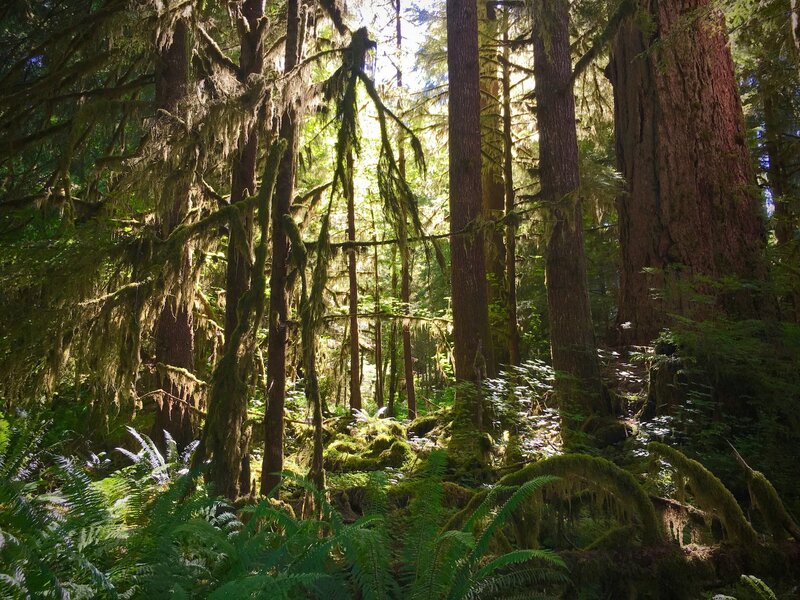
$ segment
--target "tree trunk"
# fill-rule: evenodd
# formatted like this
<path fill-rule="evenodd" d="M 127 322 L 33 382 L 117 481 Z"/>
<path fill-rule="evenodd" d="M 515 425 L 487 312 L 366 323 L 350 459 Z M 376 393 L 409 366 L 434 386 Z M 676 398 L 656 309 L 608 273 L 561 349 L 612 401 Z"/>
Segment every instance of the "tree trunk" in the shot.
<path fill-rule="evenodd" d="M 373 265 L 374 263 L 374 296 L 375 312 L 376 316 L 374 325 L 375 329 L 375 335 L 374 340 L 375 348 L 374 352 L 375 368 L 376 377 L 375 382 L 375 401 L 378 408 L 384 408 L 384 386 L 382 366 L 382 321 L 381 317 L 379 265 L 378 248 L 377 243 L 374 247 Z M 373 241 L 377 241 L 377 236 L 373 236 Z M 373 229 L 375 226 L 373 213 Z"/>
<path fill-rule="evenodd" d="M 648 343 L 669 323 L 669 313 L 704 319 L 714 307 L 694 301 L 690 284 L 695 277 L 759 280 L 765 278 L 764 231 L 746 139 L 746 134 L 732 59 L 721 15 L 717 12 L 687 25 L 687 12 L 707 7 L 711 0 L 663 0 L 646 3 L 653 23 L 645 34 L 639 26 L 640 18 L 630 18 L 622 24 L 615 41 L 608 74 L 614 88 L 617 162 L 629 188 L 618 200 L 620 243 L 622 258 L 618 320 L 621 327 L 621 342 Z M 719 294 L 706 285 L 699 291 L 717 296 L 717 305 L 732 316 L 753 317 L 759 313 L 757 296 L 745 291 Z M 652 290 L 659 290 L 660 297 L 654 300 Z"/>
<path fill-rule="evenodd" d="M 790 21 L 791 23 L 792 37 L 797 55 L 797 60 L 800 61 L 800 0 L 791 0 L 791 14 Z"/>
<path fill-rule="evenodd" d="M 538 10 L 533 35 L 533 42 L 539 140 L 541 191 L 543 201 L 549 208 L 550 231 L 546 249 L 546 279 L 553 368 L 556 373 L 555 393 L 559 403 L 565 440 L 594 416 L 605 416 L 608 412 L 601 384 L 589 300 L 584 250 L 581 200 L 579 196 L 579 170 L 574 98 L 571 83 L 572 72 L 569 37 L 569 10 L 567 0 L 548 0 L 537 3 Z"/>
<path fill-rule="evenodd" d="M 416 394 L 414 383 L 414 372 L 410 325 L 408 319 L 403 319 L 402 324 L 402 338 L 405 386 L 408 414 L 409 420 L 417 417 Z M 400 248 L 401 256 L 401 300 L 403 313 L 407 315 L 411 314 L 411 276 L 410 249 L 407 243 L 403 243 Z M 396 76 L 396 84 L 399 91 L 403 89 L 401 64 L 402 40 L 401 0 L 396 0 L 395 7 L 396 41 L 399 56 L 398 57 Z M 405 151 L 401 132 L 399 143 L 398 169 L 402 178 L 406 178 L 406 164 Z M 407 221 L 404 210 L 403 219 Z"/>
<path fill-rule="evenodd" d="M 349 406 L 350 410 L 361 410 L 362 404 L 360 385 L 360 362 L 359 357 L 360 353 L 359 338 L 358 305 L 357 256 L 357 249 L 349 249 L 348 254 L 349 298 L 350 330 L 350 401 Z M 348 241 L 356 242 L 355 215 L 355 202 L 353 182 L 353 159 L 352 150 L 349 150 L 346 158 L 349 182 L 347 200 L 347 229 Z"/>
<path fill-rule="evenodd" d="M 395 417 L 395 400 L 397 392 L 398 377 L 397 372 L 397 339 L 398 328 L 397 319 L 393 319 L 391 326 L 389 344 L 389 392 L 387 404 L 387 416 L 391 417 Z M 396 257 L 396 247 L 392 248 L 392 296 L 396 299 L 398 290 L 398 279 L 395 261 Z"/>
<path fill-rule="evenodd" d="M 508 284 L 507 311 L 508 347 L 509 364 L 516 366 L 520 364 L 520 340 L 517 319 L 516 262 L 516 227 L 511 215 L 514 209 L 515 197 L 513 174 L 513 151 L 511 97 L 510 64 L 510 49 L 508 13 L 510 9 L 506 8 L 504 12 L 503 27 L 503 50 L 502 73 L 503 95 L 503 170 L 505 214 L 508 219 L 506 230 L 505 256 L 506 260 L 506 276 Z"/>
<path fill-rule="evenodd" d="M 500 98 L 500 80 L 498 76 L 497 53 L 497 20 L 496 9 L 492 3 L 480 3 L 485 9 L 481 24 L 481 138 L 483 159 L 482 178 L 482 199 L 484 214 L 488 219 L 497 220 L 503 218 L 505 205 L 505 192 L 503 176 L 503 160 L 504 150 Z M 494 362 L 486 368 L 490 376 L 496 374 L 498 365 L 508 363 L 507 314 L 505 247 L 503 230 L 499 225 L 486 231 L 485 254 L 487 277 L 487 300 L 490 307 L 489 316 Z"/>
<path fill-rule="evenodd" d="M 155 336 L 155 360 L 156 364 L 193 371 L 194 338 L 192 308 L 193 298 L 191 294 L 169 295 L 156 323 Z M 197 408 L 193 395 L 187 392 L 187 386 L 180 384 L 179 376 L 162 368 L 158 370 L 156 385 L 161 392 L 157 408 L 153 430 L 153 440 L 163 450 L 167 444 L 163 433 L 167 431 L 181 449 L 194 439 L 196 431 L 191 408 Z M 157 57 L 155 84 L 155 106 L 173 114 L 186 94 L 189 79 L 189 64 L 188 33 L 185 21 L 177 20 L 171 42 Z M 177 178 L 179 182 L 177 186 L 166 186 L 169 196 L 163 199 L 159 217 L 161 234 L 165 238 L 181 223 L 189 209 L 189 190 L 180 184 L 181 178 Z M 181 281 L 190 278 L 191 260 L 191 248 L 182 249 L 181 268 Z M 183 286 L 183 290 L 189 290 L 191 286 Z"/>
<path fill-rule="evenodd" d="M 267 495 L 280 483 L 283 464 L 284 410 L 286 391 L 286 360 L 288 317 L 288 293 L 287 284 L 289 249 L 289 241 L 284 224 L 284 215 L 290 215 L 294 189 L 296 159 L 298 144 L 298 115 L 293 107 L 289 107 L 281 117 L 280 137 L 287 141 L 287 149 L 280 164 L 272 208 L 272 259 L 270 282 L 269 331 L 267 358 L 267 404 L 264 421 L 265 446 L 262 464 L 261 495 Z M 298 63 L 301 50 L 299 0 L 287 0 L 287 30 L 285 46 L 285 73 L 290 72 Z"/>
<path fill-rule="evenodd" d="M 408 319 L 402 319 L 402 335 L 405 385 L 408 414 L 409 420 L 417 417 L 416 394 L 414 383 L 414 374 L 410 324 Z M 401 262 L 401 298 L 403 314 L 409 315 L 411 311 L 410 298 L 410 286 L 411 280 L 410 269 L 410 251 L 407 242 L 401 250 L 403 258 Z"/>
<path fill-rule="evenodd" d="M 483 239 L 477 228 L 482 212 L 479 64 L 477 4 L 472 0 L 447 0 L 447 53 L 450 95 L 448 99 L 451 269 L 455 375 L 457 380 L 467 384 L 460 386 L 455 398 L 453 429 L 450 445 L 451 456 L 457 461 L 469 464 L 482 459 L 484 453 L 478 433 L 482 428 L 483 414 L 478 385 L 486 377 L 487 366 L 492 364 L 492 345 L 489 333 L 487 294 Z"/>
<path fill-rule="evenodd" d="M 215 372 L 224 367 L 230 371 L 230 385 L 220 385 L 220 393 L 209 398 L 208 416 L 203 438 L 202 450 L 198 455 L 206 454 L 212 457 L 210 477 L 217 493 L 233 499 L 237 496 L 242 461 L 248 451 L 242 444 L 242 428 L 246 417 L 248 385 L 232 375 L 242 357 L 228 351 L 238 329 L 243 326 L 237 315 L 240 302 L 249 288 L 253 230 L 253 211 L 249 210 L 239 224 L 231 226 L 227 251 L 225 337 L 225 351 L 234 365 L 218 365 Z M 245 0 L 241 11 L 249 26 L 240 32 L 240 58 L 241 80 L 246 81 L 249 75 L 261 72 L 263 64 L 263 50 L 259 23 L 264 13 L 262 0 Z M 258 146 L 258 128 L 253 124 L 241 137 L 237 161 L 233 166 L 230 203 L 236 203 L 255 193 Z"/>

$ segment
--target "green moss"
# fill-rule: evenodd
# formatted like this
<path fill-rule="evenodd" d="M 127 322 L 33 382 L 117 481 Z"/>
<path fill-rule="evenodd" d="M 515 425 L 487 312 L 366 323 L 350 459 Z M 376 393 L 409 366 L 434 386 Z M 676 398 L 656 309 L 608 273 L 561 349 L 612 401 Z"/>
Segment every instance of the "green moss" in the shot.
<path fill-rule="evenodd" d="M 392 447 L 397 438 L 384 434 L 380 434 L 370 443 L 369 452 L 369 456 L 376 456 Z"/>
<path fill-rule="evenodd" d="M 425 416 L 417 417 L 408 427 L 408 434 L 416 437 L 424 437 L 439 425 L 438 418 L 434 415 L 427 415 Z"/>
<path fill-rule="evenodd" d="M 648 496 L 632 474 L 603 458 L 579 454 L 570 454 L 551 457 L 530 465 L 501 479 L 498 483 L 506 485 L 519 485 L 535 477 L 546 475 L 553 475 L 559 477 L 561 481 L 548 488 L 548 493 L 558 493 L 567 498 L 574 493 L 576 483 L 602 494 L 612 496 L 625 513 L 633 513 L 637 515 L 641 526 L 644 542 L 653 543 L 662 539 L 662 534 L 655 510 Z"/>
<path fill-rule="evenodd" d="M 800 529 L 786 509 L 780 497 L 771 482 L 759 471 L 751 470 L 747 474 L 747 481 L 752 501 L 762 515 L 776 540 L 783 540 L 787 532 L 800 542 Z"/>
<path fill-rule="evenodd" d="M 379 435 L 365 448 L 363 443 L 357 443 L 353 438 L 338 440 L 329 445 L 324 454 L 324 463 L 327 470 L 339 472 L 362 471 L 373 471 L 383 469 L 387 467 L 401 468 L 414 454 L 406 441 L 386 435 Z"/>
<path fill-rule="evenodd" d="M 665 460 L 681 475 L 685 477 L 695 500 L 701 508 L 718 516 L 730 540 L 747 546 L 754 546 L 757 541 L 757 534 L 745 517 L 741 508 L 732 494 L 716 476 L 705 468 L 701 463 L 687 457 L 679 451 L 667 445 L 657 442 L 651 442 L 648 447 L 651 453 Z"/>
<path fill-rule="evenodd" d="M 586 547 L 585 550 L 590 551 L 607 549 L 612 550 L 625 547 L 629 544 L 630 540 L 635 533 L 632 526 L 628 525 L 622 525 L 611 529 L 599 537 Z"/>
<path fill-rule="evenodd" d="M 648 496 L 632 474 L 620 468 L 606 459 L 580 454 L 571 454 L 555 456 L 529 465 L 500 479 L 497 485 L 508 486 L 518 486 L 539 476 L 550 475 L 559 477 L 559 481 L 548 486 L 547 491 L 548 496 L 555 495 L 567 500 L 571 498 L 581 489 L 587 488 L 601 499 L 612 497 L 620 511 L 619 517 L 624 518 L 636 514 L 642 533 L 642 537 L 645 542 L 651 544 L 664 539 L 654 507 Z M 470 514 L 485 498 L 488 492 L 484 490 L 475 495 L 466 508 L 451 519 L 448 528 L 460 527 L 466 515 Z M 536 523 L 529 526 L 536 527 Z"/>
<path fill-rule="evenodd" d="M 410 447 L 406 442 L 399 440 L 395 440 L 391 447 L 379 454 L 378 461 L 380 467 L 389 467 L 400 468 L 413 454 Z"/>

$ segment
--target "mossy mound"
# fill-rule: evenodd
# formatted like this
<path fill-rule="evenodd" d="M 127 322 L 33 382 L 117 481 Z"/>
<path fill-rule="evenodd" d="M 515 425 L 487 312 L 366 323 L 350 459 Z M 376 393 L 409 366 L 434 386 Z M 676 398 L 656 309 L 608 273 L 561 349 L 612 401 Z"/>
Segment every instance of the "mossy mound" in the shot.
<path fill-rule="evenodd" d="M 372 439 L 367 445 L 352 438 L 339 439 L 334 442 L 325 450 L 324 457 L 325 469 L 335 472 L 371 471 L 380 470 L 388 467 L 401 468 L 414 454 L 406 441 L 386 434 L 381 434 Z"/>
<path fill-rule="evenodd" d="M 426 415 L 424 416 L 418 417 L 411 422 L 408 427 L 408 435 L 411 437 L 415 437 L 420 438 L 425 437 L 435 429 L 439 424 L 439 418 L 435 415 Z"/>

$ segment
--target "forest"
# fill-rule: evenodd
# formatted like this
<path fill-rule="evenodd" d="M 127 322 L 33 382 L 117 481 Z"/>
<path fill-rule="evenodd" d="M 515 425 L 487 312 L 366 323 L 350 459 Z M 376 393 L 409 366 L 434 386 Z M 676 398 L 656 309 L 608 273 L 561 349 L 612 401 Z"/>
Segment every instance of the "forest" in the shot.
<path fill-rule="evenodd" d="M 538 599 L 772 600 L 800 598 L 800 4 L 792 0 L 4 0 L 0 13 L 0 599 L 215 598 L 417 600 Z"/>

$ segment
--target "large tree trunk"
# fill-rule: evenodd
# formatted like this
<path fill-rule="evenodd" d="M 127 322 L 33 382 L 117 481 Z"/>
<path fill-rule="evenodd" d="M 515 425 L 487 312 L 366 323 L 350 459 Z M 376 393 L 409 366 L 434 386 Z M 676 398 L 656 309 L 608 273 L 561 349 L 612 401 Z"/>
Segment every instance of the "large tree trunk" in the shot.
<path fill-rule="evenodd" d="M 760 280 L 765 276 L 764 231 L 747 145 L 743 117 L 732 60 L 721 16 L 717 12 L 687 24 L 687 12 L 707 7 L 711 0 L 664 0 L 643 2 L 653 24 L 643 33 L 639 17 L 626 20 L 617 34 L 608 73 L 614 87 L 617 164 L 628 183 L 628 190 L 618 201 L 621 256 L 619 319 L 622 342 L 647 343 L 667 324 L 671 313 L 700 318 L 707 316 L 714 307 L 693 301 L 689 283 L 696 277 L 735 277 L 745 280 Z M 699 287 L 702 292 L 717 295 L 718 306 L 734 317 L 758 315 L 757 296 L 747 292 L 716 294 L 709 286 Z M 659 290 L 659 299 L 653 299 L 653 289 Z"/>
<path fill-rule="evenodd" d="M 539 2 L 533 37 L 539 141 L 541 192 L 543 201 L 549 208 L 550 231 L 546 249 L 546 279 L 553 368 L 556 373 L 556 391 L 565 439 L 586 424 L 591 417 L 603 416 L 609 413 L 601 385 L 589 300 L 584 250 L 581 200 L 579 196 L 579 168 L 574 99 L 571 82 L 572 70 L 569 37 L 569 16 L 567 0 L 547 0 Z"/>
<path fill-rule="evenodd" d="M 492 345 L 489 333 L 487 294 L 483 238 L 476 226 L 482 213 L 479 63 L 477 6 L 474 0 L 447 0 L 448 71 L 450 91 L 448 105 L 449 141 L 450 227 L 452 299 L 455 375 L 457 380 L 468 384 L 459 386 L 455 401 L 453 429 L 450 445 L 451 454 L 457 461 L 470 462 L 481 459 L 480 436 L 476 435 L 482 428 L 482 405 L 477 385 L 486 377 L 487 365 L 492 364 Z"/>
<path fill-rule="evenodd" d="M 353 248 L 348 251 L 349 301 L 350 329 L 350 397 L 349 410 L 361 410 L 362 404 L 360 385 L 360 352 L 358 310 L 357 249 Z M 353 182 L 353 157 L 351 149 L 346 156 L 349 183 L 347 197 L 347 231 L 348 241 L 356 242 L 355 218 L 355 202 Z"/>
<path fill-rule="evenodd" d="M 497 37 L 498 27 L 496 9 L 492 3 L 481 3 L 482 11 L 480 44 L 481 48 L 481 138 L 483 159 L 482 176 L 482 200 L 485 217 L 494 220 L 499 220 L 504 216 L 505 192 L 503 176 L 503 159 L 504 155 L 497 53 Z M 487 278 L 487 300 L 490 307 L 490 330 L 493 347 L 494 364 L 487 365 L 490 376 L 496 374 L 498 365 L 509 363 L 507 320 L 508 302 L 505 283 L 506 275 L 504 233 L 499 225 L 487 230 L 485 242 L 485 255 Z"/>
<path fill-rule="evenodd" d="M 284 411 L 286 392 L 286 360 L 288 317 L 288 293 L 287 284 L 289 249 L 289 241 L 284 224 L 284 216 L 290 215 L 294 189 L 296 158 L 298 143 L 298 114 L 291 106 L 282 115 L 279 136 L 287 141 L 287 149 L 280 164 L 271 214 L 272 226 L 272 262 L 270 276 L 269 334 L 267 356 L 267 403 L 264 422 L 265 445 L 262 465 L 261 494 L 266 495 L 280 483 L 283 466 Z M 297 65 L 301 50 L 299 0 L 287 0 L 287 27 L 284 70 L 287 74 Z"/>
<path fill-rule="evenodd" d="M 199 455 L 206 454 L 213 458 L 209 477 L 218 493 L 234 499 L 238 494 L 239 476 L 248 450 L 242 442 L 243 426 L 246 418 L 248 385 L 233 375 L 238 365 L 227 366 L 231 382 L 228 388 L 209 398 L 207 422 Z M 235 363 L 246 358 L 228 350 L 240 326 L 238 312 L 240 302 L 248 290 L 251 277 L 250 267 L 253 231 L 253 210 L 248 210 L 238 225 L 231 226 L 227 251 L 225 339 L 225 355 Z M 249 75 L 261 72 L 263 64 L 263 47 L 259 23 L 264 13 L 262 0 L 245 0 L 242 11 L 248 25 L 240 34 L 240 65 L 242 82 L 246 81 Z M 259 130 L 253 125 L 242 133 L 238 155 L 232 171 L 231 204 L 236 203 L 255 193 Z M 215 371 L 221 371 L 219 364 Z"/>
<path fill-rule="evenodd" d="M 196 407 L 193 394 L 187 392 L 189 386 L 181 385 L 180 376 L 175 372 L 170 372 L 169 367 L 193 371 L 194 338 L 192 310 L 193 298 L 191 294 L 169 295 L 156 323 L 155 336 L 155 360 L 158 366 L 156 382 L 161 393 L 157 408 L 153 430 L 153 439 L 160 448 L 165 448 L 164 431 L 168 432 L 180 448 L 193 441 L 195 435 L 195 427 L 191 410 Z M 187 27 L 185 21 L 179 19 L 175 26 L 170 44 L 157 56 L 155 84 L 155 106 L 173 114 L 186 94 L 189 79 L 189 56 Z M 169 197 L 163 199 L 159 217 L 161 234 L 165 238 L 181 223 L 189 209 L 189 190 L 181 184 L 182 178 L 177 176 L 178 184 L 165 186 Z M 182 249 L 180 281 L 191 278 L 191 248 Z M 192 287 L 180 284 L 185 292 Z"/>
<path fill-rule="evenodd" d="M 508 348 L 509 364 L 516 366 L 520 364 L 520 339 L 517 320 L 516 260 L 516 228 L 515 223 L 511 216 L 514 210 L 515 198 L 513 175 L 513 151 L 511 97 L 510 64 L 510 49 L 508 13 L 508 7 L 504 10 L 503 29 L 503 59 L 502 63 L 503 105 L 503 173 L 505 214 L 508 219 L 506 230 L 505 256 L 506 260 L 506 276 L 508 284 L 507 310 Z"/>

